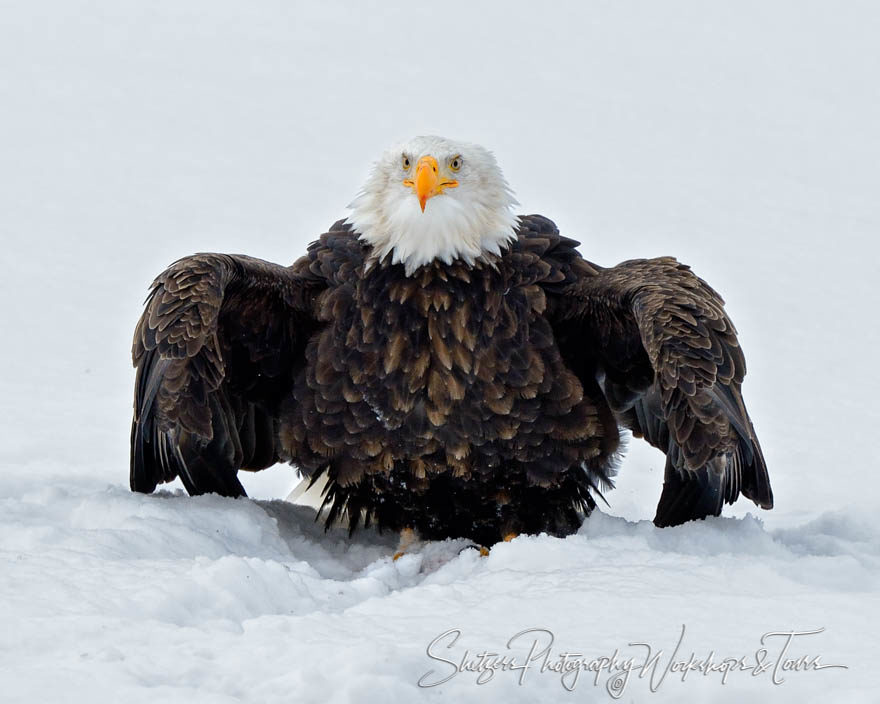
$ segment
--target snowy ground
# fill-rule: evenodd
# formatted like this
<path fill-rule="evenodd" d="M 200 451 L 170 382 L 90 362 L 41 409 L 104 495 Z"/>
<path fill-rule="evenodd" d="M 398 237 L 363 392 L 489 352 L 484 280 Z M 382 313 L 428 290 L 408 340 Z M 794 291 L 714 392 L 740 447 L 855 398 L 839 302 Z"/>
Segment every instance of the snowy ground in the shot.
<path fill-rule="evenodd" d="M 3 701 L 222 702 L 608 701 L 609 673 L 582 672 L 576 683 L 545 669 L 564 651 L 645 660 L 643 641 L 662 651 L 655 686 L 686 626 L 676 659 L 754 657 L 766 632 L 826 630 L 795 638 L 785 657 L 813 656 L 849 667 L 772 674 L 783 637 L 769 637 L 764 673 L 669 674 L 654 694 L 634 670 L 620 693 L 622 701 L 879 701 L 875 662 L 880 595 L 880 530 L 875 519 L 880 461 L 873 437 L 880 421 L 876 273 L 880 219 L 880 10 L 869 2 L 611 3 L 383 4 L 82 1 L 0 4 L 0 229 L 2 241 L 0 380 L 0 697 Z M 297 481 L 284 466 L 244 479 L 256 501 L 127 492 L 128 439 L 133 377 L 129 364 L 130 335 L 150 279 L 171 260 L 197 250 L 232 251 L 289 263 L 344 210 L 377 153 L 396 139 L 427 131 L 472 140 L 494 149 L 526 212 L 543 212 L 582 243 L 585 256 L 605 265 L 636 256 L 676 254 L 723 292 L 751 365 L 744 391 L 770 467 L 778 507 L 767 514 L 742 501 L 718 519 L 659 532 L 648 522 L 659 494 L 663 458 L 634 444 L 608 508 L 567 540 L 523 536 L 482 559 L 459 543 L 435 543 L 392 563 L 393 535 L 322 533 L 310 508 L 279 502 Z M 433 688 L 419 687 L 448 677 L 453 661 L 489 650 L 522 662 L 547 633 L 515 634 L 540 627 L 556 636 L 550 657 L 476 685 L 477 673 L 464 672 Z M 432 639 L 460 628 L 458 641 L 441 640 L 427 653 Z"/>

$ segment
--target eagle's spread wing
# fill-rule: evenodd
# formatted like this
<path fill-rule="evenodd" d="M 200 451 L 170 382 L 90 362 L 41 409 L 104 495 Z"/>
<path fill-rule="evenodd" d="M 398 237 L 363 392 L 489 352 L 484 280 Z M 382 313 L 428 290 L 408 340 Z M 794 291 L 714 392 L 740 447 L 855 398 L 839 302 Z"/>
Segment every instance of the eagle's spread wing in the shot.
<path fill-rule="evenodd" d="M 564 264 L 565 280 L 548 287 L 550 314 L 561 351 L 576 373 L 596 375 L 610 406 L 621 423 L 667 454 L 663 491 L 654 521 L 657 526 L 675 525 L 693 519 L 720 514 L 723 502 L 733 503 L 741 493 L 763 508 L 772 508 L 773 498 L 763 454 L 740 393 L 746 366 L 734 326 L 724 311 L 722 298 L 686 266 L 669 257 L 628 261 L 606 270 L 574 255 L 573 241 L 559 238 L 556 259 Z"/>
<path fill-rule="evenodd" d="M 132 353 L 137 372 L 131 444 L 131 489 L 149 493 L 159 484 L 179 476 L 190 494 L 213 492 L 236 497 L 245 493 L 235 474 L 239 468 L 258 470 L 277 462 L 276 420 L 279 401 L 291 391 L 294 375 L 302 363 L 305 344 L 316 325 L 311 306 L 322 279 L 311 275 L 307 267 L 286 267 L 240 255 L 198 254 L 177 261 L 156 279 L 135 332 Z"/>

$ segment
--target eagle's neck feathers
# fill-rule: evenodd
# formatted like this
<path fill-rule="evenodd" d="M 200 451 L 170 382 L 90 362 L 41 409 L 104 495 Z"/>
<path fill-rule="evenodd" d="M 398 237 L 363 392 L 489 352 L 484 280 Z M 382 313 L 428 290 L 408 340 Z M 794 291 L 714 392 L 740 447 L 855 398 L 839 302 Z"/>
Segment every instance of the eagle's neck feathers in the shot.
<path fill-rule="evenodd" d="M 462 208 L 459 202 L 443 196 L 432 199 L 425 213 L 420 211 L 417 201 L 412 198 L 401 200 L 384 212 L 376 212 L 369 203 L 358 202 L 369 197 L 365 194 L 355 201 L 353 214 L 348 219 L 361 240 L 372 247 L 367 263 L 384 260 L 389 257 L 392 264 L 403 263 L 407 277 L 413 275 L 418 268 L 436 261 L 451 265 L 456 259 L 472 265 L 478 260 L 484 260 L 487 255 L 499 256 L 515 239 L 516 217 L 509 208 L 499 209 L 480 207 Z"/>

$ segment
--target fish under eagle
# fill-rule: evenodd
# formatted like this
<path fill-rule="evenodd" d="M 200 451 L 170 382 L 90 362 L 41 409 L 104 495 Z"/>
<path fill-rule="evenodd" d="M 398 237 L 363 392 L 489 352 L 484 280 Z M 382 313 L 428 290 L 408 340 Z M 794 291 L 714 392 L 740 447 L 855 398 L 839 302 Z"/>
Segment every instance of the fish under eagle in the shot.
<path fill-rule="evenodd" d="M 746 369 L 743 353 L 718 293 L 672 257 L 630 260 L 608 269 L 585 260 L 547 217 L 513 214 L 516 201 L 491 152 L 477 145 L 421 136 L 383 154 L 345 219 L 335 223 L 290 267 L 240 255 L 199 253 L 176 261 L 155 280 L 134 335 L 133 360 L 137 370 L 131 444 L 131 489 L 147 493 L 178 476 L 190 494 L 246 495 L 236 475 L 288 461 L 313 480 L 326 480 L 322 509 L 328 526 L 338 521 L 412 533 L 428 540 L 463 536 L 486 546 L 519 533 L 566 535 L 575 532 L 611 483 L 620 452 L 622 428 L 666 453 L 664 484 L 653 523 L 665 527 L 718 514 L 741 494 L 767 510 L 774 504 L 764 458 L 740 391 Z"/>

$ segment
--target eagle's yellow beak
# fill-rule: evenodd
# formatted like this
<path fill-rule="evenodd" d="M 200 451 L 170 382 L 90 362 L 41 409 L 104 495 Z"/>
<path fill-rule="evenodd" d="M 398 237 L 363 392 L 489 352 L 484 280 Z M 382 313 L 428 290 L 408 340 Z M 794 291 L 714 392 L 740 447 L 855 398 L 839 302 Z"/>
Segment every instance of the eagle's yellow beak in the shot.
<path fill-rule="evenodd" d="M 451 179 L 440 179 L 439 174 L 439 166 L 437 160 L 432 156 L 424 156 L 419 159 L 416 168 L 416 176 L 415 181 L 408 179 L 404 180 L 404 184 L 413 188 L 419 201 L 422 212 L 424 212 L 427 200 L 440 193 L 446 188 L 458 187 L 458 181 Z"/>

